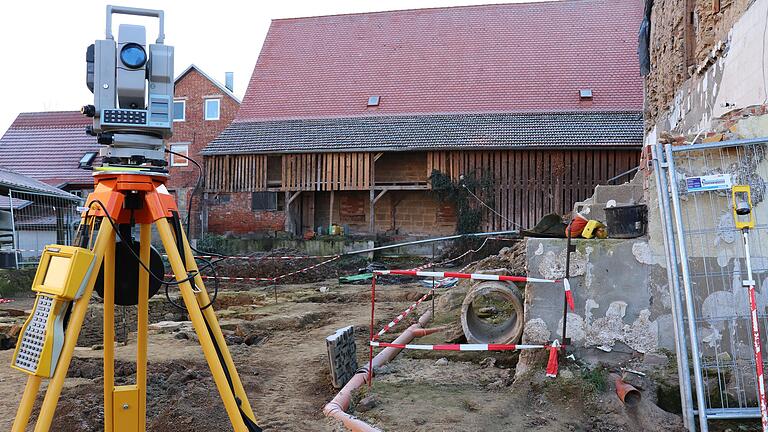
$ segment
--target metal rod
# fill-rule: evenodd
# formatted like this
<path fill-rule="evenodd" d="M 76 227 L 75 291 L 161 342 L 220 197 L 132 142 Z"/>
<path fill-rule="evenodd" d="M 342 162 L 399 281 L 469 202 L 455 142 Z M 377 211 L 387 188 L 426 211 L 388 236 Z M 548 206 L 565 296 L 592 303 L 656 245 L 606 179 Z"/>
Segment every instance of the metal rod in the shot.
<path fill-rule="evenodd" d="M 675 343 L 678 374 L 681 391 L 681 397 L 684 425 L 689 431 L 695 431 L 695 421 L 691 388 L 690 373 L 684 326 L 682 300 L 679 284 L 679 275 L 677 265 L 677 256 L 672 225 L 672 218 L 669 207 L 668 186 L 663 172 L 660 160 L 664 155 L 660 143 L 651 147 L 652 153 L 652 161 L 656 183 L 657 195 L 662 220 L 668 223 L 663 223 L 664 245 L 669 289 L 672 306 L 673 327 L 675 332 Z"/>
<path fill-rule="evenodd" d="M 484 237 L 496 235 L 519 235 L 519 230 L 510 230 L 506 231 L 489 232 L 464 234 L 441 237 L 419 240 L 391 245 L 385 245 L 361 250 L 345 252 L 339 255 L 344 256 L 360 254 L 373 252 L 381 250 L 396 248 L 413 245 L 433 242 L 444 241 L 467 237 Z"/>
<path fill-rule="evenodd" d="M 19 266 L 18 260 L 19 261 L 18 243 L 16 230 L 15 225 L 15 220 L 13 199 L 13 195 L 11 190 L 9 190 L 9 203 L 11 220 L 11 224 L 13 244 L 13 248 L 15 268 L 18 270 Z"/>
<path fill-rule="evenodd" d="M 724 148 L 768 143 L 768 137 L 762 137 L 758 138 L 735 140 L 707 143 L 686 145 L 682 146 L 676 146 L 672 147 L 668 143 L 667 148 L 671 148 L 670 153 L 685 152 L 695 150 L 700 150 Z"/>
<path fill-rule="evenodd" d="M 759 331 L 759 323 L 757 315 L 757 304 L 755 294 L 755 283 L 753 276 L 749 243 L 749 228 L 743 229 L 743 237 L 745 252 L 745 259 L 747 271 L 747 280 L 742 283 L 748 288 L 749 296 L 751 325 L 752 329 L 757 381 L 761 422 L 763 432 L 768 432 L 768 409 L 766 406 L 766 399 L 765 384 L 763 372 L 762 346 Z"/>
<path fill-rule="evenodd" d="M 668 166 L 669 183 L 672 194 L 672 206 L 674 213 L 675 224 L 678 235 L 678 246 L 681 259 L 681 265 L 683 284 L 688 322 L 692 359 L 693 359 L 695 387 L 699 416 L 700 432 L 708 432 L 708 425 L 701 362 L 696 324 L 691 280 L 687 257 L 687 248 L 683 236 L 683 227 L 679 194 L 672 150 L 672 146 L 668 144 L 665 148 L 666 157 Z"/>
<path fill-rule="evenodd" d="M 566 257 L 564 279 L 566 280 L 570 280 L 570 268 L 571 246 L 571 228 L 574 218 L 572 216 L 566 229 Z M 568 345 L 567 334 L 567 325 L 568 303 L 568 292 L 566 291 L 563 298 L 563 321 L 561 333 L 563 345 Z"/>

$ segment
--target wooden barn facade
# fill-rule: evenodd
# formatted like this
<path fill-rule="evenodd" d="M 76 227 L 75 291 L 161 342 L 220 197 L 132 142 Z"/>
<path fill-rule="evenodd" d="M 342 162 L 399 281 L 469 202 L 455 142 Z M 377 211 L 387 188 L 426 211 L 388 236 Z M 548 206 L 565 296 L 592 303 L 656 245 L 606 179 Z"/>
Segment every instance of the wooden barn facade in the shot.
<path fill-rule="evenodd" d="M 643 95 L 634 42 L 643 8 L 631 0 L 570 0 L 554 2 L 475 6 L 273 20 L 237 117 L 205 150 L 208 231 L 216 233 L 243 233 L 284 230 L 297 234 L 334 224 L 347 226 L 351 233 L 448 234 L 457 230 L 457 210 L 452 202 L 438 200 L 428 179 L 436 170 L 458 183 L 463 176 L 482 177 L 490 185 L 480 199 L 494 209 L 484 209 L 483 228 L 493 230 L 532 226 L 543 214 L 570 212 L 574 202 L 590 197 L 595 186 L 638 165 L 643 133 L 642 113 Z"/>

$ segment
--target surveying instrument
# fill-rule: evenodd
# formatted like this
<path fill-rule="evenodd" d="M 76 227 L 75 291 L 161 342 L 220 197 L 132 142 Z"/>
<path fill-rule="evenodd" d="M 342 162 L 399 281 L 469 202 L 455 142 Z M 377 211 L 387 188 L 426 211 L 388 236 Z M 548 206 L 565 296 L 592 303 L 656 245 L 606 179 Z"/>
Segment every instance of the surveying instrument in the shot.
<path fill-rule="evenodd" d="M 755 291 L 756 285 L 753 274 L 750 248 L 749 243 L 749 231 L 755 227 L 755 220 L 751 198 L 751 188 L 747 185 L 734 185 L 731 190 L 732 208 L 735 228 L 742 231 L 747 278 L 742 281 L 742 286 L 748 290 L 750 311 L 750 321 L 753 341 L 753 348 L 755 359 L 758 395 L 762 430 L 768 432 L 768 408 L 766 398 L 763 364 L 762 347 L 759 331 L 758 310 Z"/>
<path fill-rule="evenodd" d="M 104 431 L 109 432 L 145 432 L 146 425 L 148 299 L 165 283 L 178 287 L 233 429 L 237 432 L 260 431 L 208 296 L 191 248 L 182 228 L 176 202 L 164 185 L 168 179 L 165 158 L 166 141 L 171 137 L 174 83 L 173 68 L 173 47 L 164 44 L 164 11 L 111 6 L 106 7 L 106 39 L 89 46 L 86 55 L 88 88 L 94 93 L 94 104 L 83 107 L 82 112 L 94 120 L 87 130 L 101 145 L 102 166 L 94 168 L 95 191 L 89 195 L 73 245 L 48 245 L 43 253 L 31 288 L 37 293 L 33 311 L 21 330 L 11 367 L 30 374 L 12 428 L 13 432 L 25 432 L 43 378 L 50 378 L 34 431 L 41 432 L 52 430 L 53 416 L 94 288 L 102 295 L 104 311 Z M 137 305 L 137 336 L 135 384 L 115 386 L 114 374 L 114 304 Z M 112 14 L 150 17 L 159 19 L 159 35 L 155 44 L 146 44 L 146 30 L 143 26 L 120 24 L 117 42 L 112 35 Z M 160 237 L 176 280 L 165 282 L 161 256 L 150 246 L 153 224 Z M 138 225 L 140 241 L 133 240 L 132 234 Z"/>

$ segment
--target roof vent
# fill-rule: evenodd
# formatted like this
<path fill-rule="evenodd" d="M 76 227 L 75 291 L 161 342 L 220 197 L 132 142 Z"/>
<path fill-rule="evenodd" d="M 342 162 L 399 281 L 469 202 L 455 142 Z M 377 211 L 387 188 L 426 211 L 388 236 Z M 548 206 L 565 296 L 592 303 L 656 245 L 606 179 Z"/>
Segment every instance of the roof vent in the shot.
<path fill-rule="evenodd" d="M 369 96 L 367 104 L 368 107 L 372 107 L 379 106 L 380 100 L 380 96 L 376 95 Z"/>
<path fill-rule="evenodd" d="M 591 89 L 587 88 L 588 89 L 580 89 L 579 92 L 580 99 L 585 100 L 590 100 L 593 98 L 593 94 Z"/>

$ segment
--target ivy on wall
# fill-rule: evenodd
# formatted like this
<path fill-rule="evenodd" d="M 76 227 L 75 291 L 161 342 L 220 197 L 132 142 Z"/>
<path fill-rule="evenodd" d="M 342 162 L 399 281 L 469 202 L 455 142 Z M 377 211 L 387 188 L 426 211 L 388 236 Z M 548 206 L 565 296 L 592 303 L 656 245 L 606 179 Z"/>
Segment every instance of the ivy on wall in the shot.
<path fill-rule="evenodd" d="M 482 206 L 472 194 L 484 201 L 490 207 L 494 207 L 493 180 L 488 171 L 479 172 L 473 171 L 460 177 L 458 181 L 452 179 L 449 175 L 438 170 L 433 170 L 429 178 L 433 192 L 441 202 L 449 202 L 455 206 L 457 214 L 457 233 L 461 234 L 481 232 L 484 210 Z"/>

